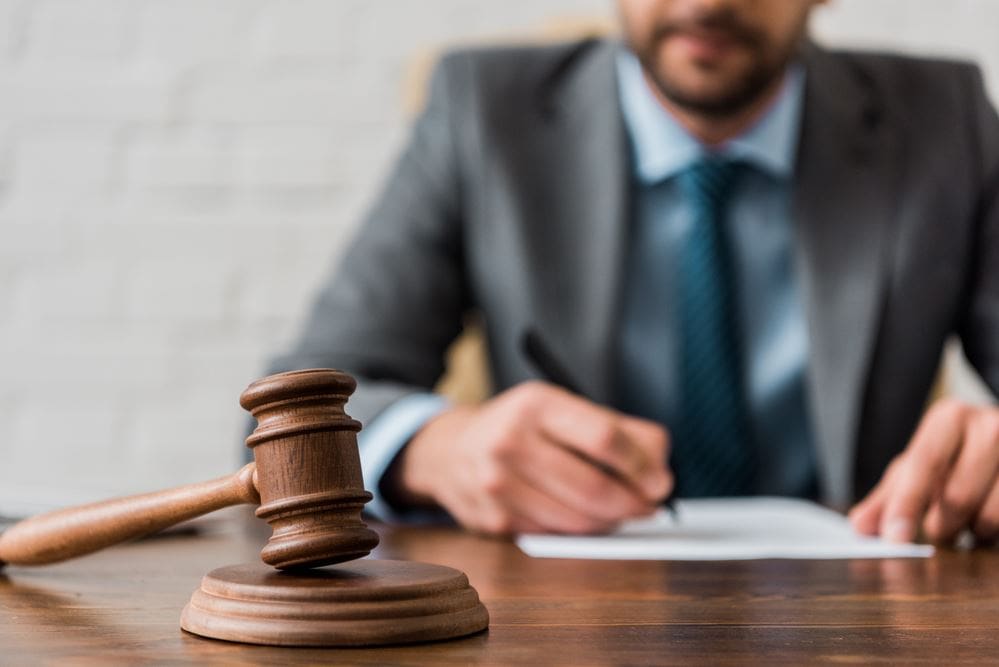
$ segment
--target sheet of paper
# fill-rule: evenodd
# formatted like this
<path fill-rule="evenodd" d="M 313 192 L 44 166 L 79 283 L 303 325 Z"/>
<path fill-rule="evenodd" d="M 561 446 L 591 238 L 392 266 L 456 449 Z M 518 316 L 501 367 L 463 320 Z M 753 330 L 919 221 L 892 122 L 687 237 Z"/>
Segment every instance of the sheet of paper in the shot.
<path fill-rule="evenodd" d="M 753 497 L 676 501 L 677 518 L 662 510 L 652 517 L 627 523 L 616 532 L 605 536 L 525 535 L 518 536 L 517 545 L 529 556 L 555 558 L 660 560 L 739 560 L 773 558 L 814 559 L 921 557 L 933 555 L 933 546 L 927 545 L 889 543 L 880 539 L 857 535 L 843 515 L 806 501 L 786 498 Z"/>

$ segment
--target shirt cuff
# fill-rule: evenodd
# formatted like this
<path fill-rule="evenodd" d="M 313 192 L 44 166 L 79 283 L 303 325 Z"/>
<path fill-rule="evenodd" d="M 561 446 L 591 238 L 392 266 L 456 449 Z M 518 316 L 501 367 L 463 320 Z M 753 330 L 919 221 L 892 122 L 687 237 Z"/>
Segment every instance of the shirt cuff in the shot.
<path fill-rule="evenodd" d="M 450 407 L 450 403 L 440 395 L 418 393 L 409 395 L 395 402 L 385 409 L 358 434 L 358 442 L 363 478 L 366 482 L 366 489 L 375 496 L 365 507 L 365 511 L 382 521 L 400 521 L 427 520 L 429 512 L 396 512 L 382 496 L 379 490 L 381 478 L 401 450 L 428 421 Z M 433 513 L 438 519 L 440 514 Z"/>

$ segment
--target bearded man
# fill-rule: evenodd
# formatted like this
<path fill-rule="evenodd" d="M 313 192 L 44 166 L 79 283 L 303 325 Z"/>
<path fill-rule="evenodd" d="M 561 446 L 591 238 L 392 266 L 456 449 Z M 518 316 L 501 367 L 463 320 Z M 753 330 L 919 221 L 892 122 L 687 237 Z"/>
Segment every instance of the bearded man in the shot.
<path fill-rule="evenodd" d="M 970 360 L 994 392 L 999 390 L 999 123 L 974 66 L 884 54 L 828 51 L 809 41 L 807 28 L 816 0 L 618 0 L 623 38 L 544 46 L 466 50 L 446 55 L 435 72 L 427 108 L 351 250 L 317 300 L 299 343 L 272 370 L 328 365 L 348 370 L 360 380 L 349 411 L 363 422 L 361 456 L 376 515 L 402 519 L 441 509 L 470 529 L 488 532 L 600 532 L 653 510 L 664 498 L 766 494 L 808 497 L 847 507 L 858 530 L 896 540 L 951 540 L 965 528 L 988 540 L 999 535 L 999 409 L 945 401 L 926 406 L 944 340 L 958 334 Z M 429 392 L 443 371 L 443 354 L 471 311 L 482 316 L 497 395 L 477 406 L 452 405 Z M 574 392 L 542 380 L 538 359 L 523 353 L 526 336 L 545 342 L 546 355 L 575 378 Z"/>

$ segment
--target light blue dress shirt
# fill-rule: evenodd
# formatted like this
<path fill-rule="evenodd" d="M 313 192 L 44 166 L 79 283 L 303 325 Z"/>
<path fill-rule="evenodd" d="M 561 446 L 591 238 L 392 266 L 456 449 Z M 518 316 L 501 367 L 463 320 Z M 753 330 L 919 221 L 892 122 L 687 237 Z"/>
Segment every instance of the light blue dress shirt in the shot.
<path fill-rule="evenodd" d="M 755 165 L 737 187 L 728 206 L 746 356 L 749 361 L 748 395 L 761 462 L 759 492 L 797 496 L 815 496 L 815 462 L 805 396 L 805 377 L 808 349 L 806 324 L 794 274 L 792 255 L 793 233 L 789 199 L 803 93 L 803 72 L 797 67 L 790 69 L 779 97 L 762 119 L 741 136 L 725 144 L 720 153 Z M 667 113 L 650 92 L 636 57 L 622 48 L 617 63 L 620 102 L 633 151 L 633 217 L 620 344 L 617 406 L 669 426 L 676 414 L 677 323 L 670 304 L 675 278 L 671 271 L 691 217 L 675 177 L 703 154 L 706 150 Z M 385 520 L 421 518 L 411 513 L 399 517 L 378 492 L 379 481 L 400 450 L 426 422 L 449 407 L 444 398 L 421 392 L 394 403 L 358 434 L 365 487 L 375 495 L 366 510 Z"/>
<path fill-rule="evenodd" d="M 714 152 L 752 165 L 737 183 L 728 205 L 727 232 L 731 242 L 736 294 L 742 326 L 747 395 L 760 464 L 757 492 L 805 497 L 816 495 L 816 465 L 806 401 L 807 327 L 793 264 L 793 227 L 790 198 L 803 95 L 804 73 L 798 65 L 789 69 L 778 97 L 763 117 L 740 136 L 724 144 Z M 620 50 L 617 65 L 620 101 L 633 155 L 633 213 L 626 284 L 623 296 L 618 379 L 617 406 L 627 411 L 668 425 L 675 422 L 678 408 L 678 328 L 673 296 L 677 281 L 674 271 L 693 216 L 676 177 L 708 152 L 657 101 L 646 82 L 640 64 L 631 51 Z"/>

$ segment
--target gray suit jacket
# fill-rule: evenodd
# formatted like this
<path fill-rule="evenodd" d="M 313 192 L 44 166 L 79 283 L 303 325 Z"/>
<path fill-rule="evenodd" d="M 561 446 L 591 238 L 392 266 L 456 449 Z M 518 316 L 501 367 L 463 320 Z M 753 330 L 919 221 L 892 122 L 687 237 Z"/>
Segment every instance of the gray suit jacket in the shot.
<path fill-rule="evenodd" d="M 533 326 L 551 343 L 597 401 L 614 404 L 614 356 L 629 211 L 630 154 L 617 99 L 613 43 L 589 41 L 555 46 L 464 51 L 445 56 L 433 77 L 428 107 L 416 123 L 411 140 L 348 254 L 320 295 L 296 347 L 271 368 L 337 367 L 358 376 L 359 386 L 347 409 L 364 423 L 402 395 L 431 388 L 443 371 L 442 355 L 470 311 L 479 311 L 485 323 L 497 391 L 537 376 L 518 349 L 523 331 Z M 908 440 L 924 408 L 945 337 L 958 332 L 969 357 L 993 390 L 999 390 L 999 120 L 986 98 L 978 71 L 968 65 L 872 54 L 832 53 L 811 46 L 804 56 L 807 74 L 804 113 L 793 198 L 797 270 L 805 297 L 810 336 L 809 387 L 824 500 L 841 505 L 865 493 Z"/>

